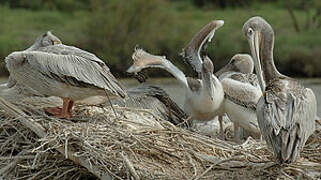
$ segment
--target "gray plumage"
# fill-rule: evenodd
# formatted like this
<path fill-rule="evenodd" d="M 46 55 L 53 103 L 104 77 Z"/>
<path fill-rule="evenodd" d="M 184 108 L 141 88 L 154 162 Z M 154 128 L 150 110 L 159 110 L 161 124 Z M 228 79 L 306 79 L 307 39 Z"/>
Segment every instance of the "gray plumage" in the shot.
<path fill-rule="evenodd" d="M 76 47 L 61 44 L 56 45 L 44 47 L 38 49 L 38 51 L 51 53 L 52 54 L 61 55 L 69 60 L 65 61 L 61 61 L 60 66 L 71 73 L 71 76 L 77 79 L 81 83 L 83 82 L 91 84 L 99 88 L 103 88 L 109 91 L 113 94 L 117 94 L 121 97 L 125 97 L 125 94 L 121 84 L 117 80 L 111 73 L 107 65 L 100 59 L 95 55 L 89 52 L 83 50 Z M 77 64 L 77 68 L 75 67 L 69 69 Z"/>
<path fill-rule="evenodd" d="M 258 82 L 257 77 L 255 74 L 246 74 L 234 72 L 227 77 L 226 77 L 241 83 L 245 85 L 251 86 L 257 89 L 257 91 L 254 89 L 240 89 L 236 90 L 231 87 L 227 86 L 224 82 L 222 83 L 225 94 L 225 97 L 230 100 L 237 104 L 246 108 L 250 108 L 255 111 L 256 109 L 256 105 L 260 96 L 257 92 L 260 91 Z"/>
<path fill-rule="evenodd" d="M 16 80 L 20 81 L 21 85 L 25 85 L 45 95 L 49 95 L 78 100 L 92 95 L 92 93 L 102 95 L 106 91 L 113 95 L 117 95 L 124 98 L 126 94 L 122 87 L 112 74 L 104 62 L 93 54 L 72 46 L 63 45 L 59 39 L 50 32 L 47 32 L 39 37 L 31 47 L 24 51 L 20 52 L 15 52 L 9 55 L 6 59 L 7 67 L 10 73 L 9 82 L 6 84 L 12 87 L 15 83 Z M 82 92 L 81 87 L 84 91 Z"/>
<path fill-rule="evenodd" d="M 199 79 L 194 78 L 190 77 L 186 77 L 187 83 L 191 91 L 199 94 L 201 90 L 202 84 L 201 80 Z"/>
<path fill-rule="evenodd" d="M 188 118 L 187 114 L 170 98 L 166 91 L 161 88 L 156 86 L 146 85 L 141 85 L 136 87 L 130 88 L 126 90 L 128 96 L 125 101 L 121 101 L 116 99 L 112 102 L 122 106 L 138 108 L 151 109 L 155 112 L 155 114 L 168 121 L 176 125 L 185 125 L 184 120 Z"/>
<path fill-rule="evenodd" d="M 39 36 L 31 46 L 27 49 L 25 50 L 28 51 L 35 51 L 39 49 L 40 48 L 52 45 L 61 44 L 62 44 L 61 40 L 53 34 L 52 35 L 51 31 L 47 31 L 47 32 Z"/>
<path fill-rule="evenodd" d="M 56 44 L 58 45 L 53 45 L 41 47 L 36 50 L 38 51 L 45 52 L 60 55 L 72 55 L 80 57 L 86 59 L 86 60 L 95 62 L 99 64 L 100 65 L 105 65 L 105 63 L 95 55 L 94 54 L 78 48 L 77 47 L 69 46 L 62 44 Z M 108 69 L 110 68 L 106 67 L 107 70 L 110 70 Z"/>
<path fill-rule="evenodd" d="M 262 134 L 268 145 L 273 151 L 278 163 L 291 163 L 297 161 L 299 154 L 308 138 L 315 131 L 315 120 L 317 108 L 316 98 L 312 90 L 304 87 L 297 81 L 291 78 L 285 76 L 278 72 L 274 64 L 273 56 L 274 38 L 274 32 L 271 26 L 261 17 L 252 17 L 243 25 L 243 32 L 247 38 L 251 48 L 252 54 L 255 60 L 255 66 L 260 82 L 261 89 L 263 90 L 263 95 L 260 99 L 257 105 L 257 113 L 259 126 Z"/>
<path fill-rule="evenodd" d="M 110 93 L 124 97 L 126 93 L 123 90 L 118 84 L 117 80 L 112 76 L 106 65 L 101 65 L 94 61 L 91 61 L 82 57 L 73 55 L 58 55 L 56 54 L 38 51 L 27 51 L 23 52 L 15 52 L 9 55 L 6 59 L 7 68 L 12 76 L 19 82 L 33 88 L 43 94 L 54 96 L 70 98 L 76 100 L 95 95 L 103 95 L 105 90 L 109 91 Z M 82 92 L 81 88 L 85 90 Z"/>
<path fill-rule="evenodd" d="M 223 110 L 234 124 L 234 132 L 238 132 L 240 127 L 244 129 L 250 133 L 254 137 L 260 137 L 260 131 L 258 125 L 256 114 L 256 105 L 258 101 L 262 94 L 258 81 L 257 76 L 253 73 L 254 65 L 251 56 L 244 54 L 237 54 L 232 57 L 228 64 L 215 73 L 219 78 L 222 84 L 224 91 L 225 98 L 223 102 Z M 239 138 L 236 133 L 235 140 L 240 142 L 240 136 Z"/>
<path fill-rule="evenodd" d="M 305 88 L 296 81 L 289 78 L 284 79 L 280 79 L 268 84 L 266 88 L 265 95 L 258 101 L 258 110 L 257 112 L 259 125 L 263 135 L 268 145 L 272 147 L 277 159 L 280 163 L 286 162 L 285 163 L 295 162 L 308 137 L 314 132 L 315 126 L 314 122 L 317 110 L 317 105 L 315 96 L 311 89 Z"/>
<path fill-rule="evenodd" d="M 61 44 L 61 40 L 50 32 L 51 31 L 46 31 L 48 32 L 44 33 L 38 37 L 35 41 L 28 49 L 24 50 L 25 51 L 36 51 L 40 48 L 48 46 L 57 44 Z M 10 88 L 16 85 L 17 82 L 16 81 L 10 74 L 7 83 L 7 87 Z M 21 87 L 24 89 L 26 91 L 31 91 L 33 90 L 29 90 L 28 87 L 22 87 L 24 85 L 19 84 L 18 88 Z"/>

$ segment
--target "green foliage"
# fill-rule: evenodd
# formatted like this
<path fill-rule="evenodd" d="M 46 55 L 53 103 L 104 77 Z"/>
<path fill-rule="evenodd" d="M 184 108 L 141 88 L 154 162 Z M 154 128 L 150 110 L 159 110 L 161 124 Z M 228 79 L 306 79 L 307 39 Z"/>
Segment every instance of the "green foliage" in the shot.
<path fill-rule="evenodd" d="M 22 9 L 17 9 L 13 10 L 5 6 L 0 6 L 0 23 L 1 21 L 0 30 L 0 59 L 2 60 L 0 64 L 0 75 L 5 74 L 4 67 L 4 60 L 6 56 L 12 52 L 26 49 L 33 43 L 38 36 L 47 31 L 50 30 L 60 38 L 62 39 L 64 43 L 77 45 L 75 43 L 77 39 L 69 34 L 75 35 L 80 34 L 79 31 L 81 29 L 74 28 L 78 26 L 83 26 L 80 16 L 85 17 L 81 14 L 74 16 L 56 11 L 38 11 L 36 12 L 28 10 Z"/>
<path fill-rule="evenodd" d="M 74 4 L 74 0 L 55 0 L 54 8 L 41 6 L 39 10 L 35 11 L 26 9 L 12 9 L 6 6 L 0 6 L 0 58 L 3 59 L 11 52 L 25 49 L 31 45 L 38 35 L 51 29 L 65 44 L 76 46 L 94 53 L 105 61 L 115 75 L 123 76 L 131 61 L 131 54 L 137 44 L 153 54 L 164 55 L 181 68 L 185 67 L 179 54 L 184 46 L 190 41 L 194 34 L 210 21 L 214 19 L 225 19 L 225 25 L 216 32 L 213 42 L 209 44 L 207 52 L 213 61 L 216 70 L 225 64 L 235 53 L 249 53 L 249 46 L 241 30 L 244 22 L 252 16 L 259 15 L 265 18 L 274 28 L 276 36 L 274 54 L 278 69 L 283 73 L 293 76 L 321 76 L 321 70 L 318 64 L 321 58 L 321 30 L 316 28 L 304 30 L 299 33 L 295 33 L 288 11 L 279 4 L 252 4 L 253 7 L 231 8 L 210 10 L 205 8 L 198 8 L 193 5 L 192 0 L 185 1 L 181 0 L 170 1 L 162 0 L 147 1 L 143 0 L 82 0 Z M 73 13 L 69 13 L 67 9 L 60 11 L 56 10 L 69 6 L 59 5 L 59 2 L 77 8 L 77 3 L 84 4 L 89 3 L 83 8 L 75 9 Z M 306 22 L 305 10 L 294 9 L 299 23 Z M 153 72 L 155 76 L 160 76 L 159 72 Z M 37 0 L 32 2 L 37 4 Z"/>
<path fill-rule="evenodd" d="M 113 0 L 105 1 L 101 0 L 93 2 L 91 8 L 92 10 L 89 21 L 86 26 L 86 31 L 89 37 L 100 37 L 98 38 L 88 38 L 86 44 L 88 49 L 94 52 L 99 56 L 108 59 L 108 64 L 119 71 L 123 71 L 124 67 L 128 67 L 130 62 L 132 52 L 137 44 L 156 54 L 173 55 L 186 41 L 182 41 L 184 34 L 184 26 L 180 25 L 181 20 L 171 10 L 170 6 L 166 1 L 160 0 L 149 1 L 135 0 L 128 1 L 124 0 Z M 184 23 L 182 24 L 186 26 L 188 24 Z"/>

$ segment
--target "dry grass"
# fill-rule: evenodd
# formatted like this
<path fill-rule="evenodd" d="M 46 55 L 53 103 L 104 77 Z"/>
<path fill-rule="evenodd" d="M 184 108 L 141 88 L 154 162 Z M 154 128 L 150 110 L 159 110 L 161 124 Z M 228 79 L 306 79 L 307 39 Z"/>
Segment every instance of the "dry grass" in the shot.
<path fill-rule="evenodd" d="M 4 179 L 46 179 L 90 179 L 96 176 L 89 172 L 91 167 L 96 167 L 100 172 L 104 172 L 117 179 L 230 179 L 234 178 L 241 179 L 299 179 L 321 179 L 321 133 L 318 129 L 309 140 L 301 155 L 305 160 L 289 165 L 279 166 L 273 162 L 273 156 L 264 143 L 250 138 L 240 146 L 231 142 L 205 136 L 182 128 L 176 127 L 154 115 L 151 110 L 116 107 L 117 118 L 109 107 L 94 107 L 82 106 L 76 108 L 76 116 L 71 120 L 63 120 L 49 117 L 39 111 L 29 109 L 28 118 L 44 127 L 46 135 L 40 139 L 31 129 L 26 128 L 21 122 L 21 118 L 9 117 L 7 111 L 1 110 L 2 119 L 0 123 L 0 173 Z M 87 169 L 77 164 L 81 164 L 74 157 L 86 160 L 89 165 Z M 59 153 L 56 149 L 64 149 Z"/>

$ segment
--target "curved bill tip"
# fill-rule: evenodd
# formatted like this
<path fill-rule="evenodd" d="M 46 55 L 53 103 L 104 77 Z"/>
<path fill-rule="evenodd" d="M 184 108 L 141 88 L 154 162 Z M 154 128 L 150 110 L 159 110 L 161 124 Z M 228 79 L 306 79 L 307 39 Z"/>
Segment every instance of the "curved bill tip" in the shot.
<path fill-rule="evenodd" d="M 217 25 L 217 29 L 218 28 L 224 25 L 224 20 L 217 20 L 215 21 Z"/>

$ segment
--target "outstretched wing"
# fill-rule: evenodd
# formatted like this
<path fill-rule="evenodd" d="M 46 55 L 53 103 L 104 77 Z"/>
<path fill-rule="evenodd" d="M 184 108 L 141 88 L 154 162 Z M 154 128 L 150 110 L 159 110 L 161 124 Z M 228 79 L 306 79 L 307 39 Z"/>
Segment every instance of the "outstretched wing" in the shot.
<path fill-rule="evenodd" d="M 313 93 L 310 89 L 307 89 L 295 82 L 289 81 L 286 86 L 294 86 L 291 88 L 285 88 L 282 90 L 276 86 L 266 91 L 266 96 L 264 96 L 259 100 L 257 113 L 259 126 L 264 137 L 268 145 L 272 148 L 279 163 L 288 163 L 295 162 L 307 139 L 314 131 L 315 127 L 316 107 L 316 99 Z"/>

